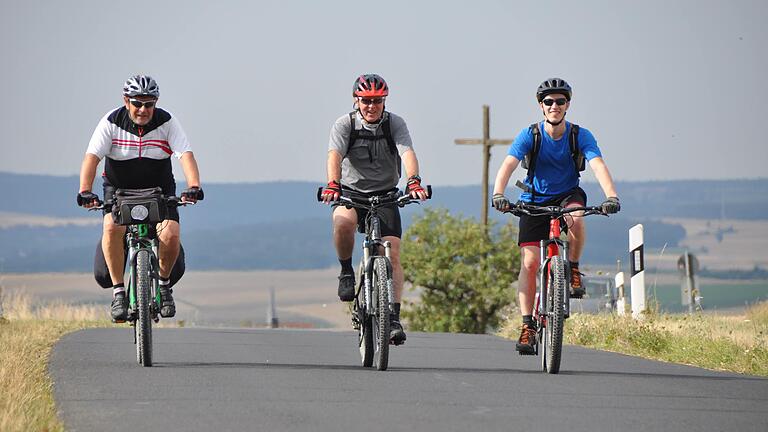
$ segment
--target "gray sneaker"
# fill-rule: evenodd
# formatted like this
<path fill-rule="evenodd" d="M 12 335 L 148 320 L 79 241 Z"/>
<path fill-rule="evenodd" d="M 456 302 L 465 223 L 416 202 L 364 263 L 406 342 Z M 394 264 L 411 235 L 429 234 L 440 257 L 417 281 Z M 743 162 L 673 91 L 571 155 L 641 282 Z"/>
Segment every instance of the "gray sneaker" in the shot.
<path fill-rule="evenodd" d="M 355 277 L 354 273 L 341 273 L 338 278 L 339 280 L 338 291 L 338 295 L 341 301 L 345 302 L 349 302 L 354 300 L 355 296 Z"/>
<path fill-rule="evenodd" d="M 391 342 L 395 345 L 400 345 L 405 343 L 406 339 L 406 335 L 398 317 L 394 314 L 390 314 L 390 338 Z"/>
<path fill-rule="evenodd" d="M 128 311 L 128 307 L 129 307 L 125 292 L 120 292 L 115 295 L 111 304 L 111 313 L 112 321 L 116 323 L 121 323 L 127 321 Z"/>
<path fill-rule="evenodd" d="M 172 289 L 165 287 L 161 286 L 160 289 L 161 301 L 161 305 L 160 314 L 163 318 L 167 318 L 174 317 L 176 312 L 175 308 L 175 304 L 174 300 L 172 296 Z"/>

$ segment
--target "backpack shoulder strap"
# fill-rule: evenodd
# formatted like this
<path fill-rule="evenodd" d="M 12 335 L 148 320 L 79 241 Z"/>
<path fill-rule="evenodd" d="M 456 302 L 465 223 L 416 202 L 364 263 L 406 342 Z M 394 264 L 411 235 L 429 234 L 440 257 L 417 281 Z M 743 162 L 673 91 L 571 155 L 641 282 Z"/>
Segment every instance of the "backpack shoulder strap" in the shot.
<path fill-rule="evenodd" d="M 528 169 L 528 173 L 532 178 L 533 170 L 535 167 L 536 161 L 541 144 L 541 134 L 538 123 L 534 123 L 529 126 L 529 129 L 533 137 L 533 144 L 530 151 L 524 158 L 522 162 L 522 167 Z"/>
<path fill-rule="evenodd" d="M 533 144 L 529 153 L 524 158 L 522 162 L 523 168 L 527 168 L 526 182 L 531 186 L 526 186 L 523 190 L 531 193 L 531 198 L 533 202 L 535 199 L 535 189 L 533 186 L 534 173 L 542 140 L 541 133 L 538 122 L 535 122 L 528 127 L 533 137 Z"/>
<path fill-rule="evenodd" d="M 391 132 L 390 121 L 391 116 L 387 116 L 389 117 L 381 123 L 382 131 L 386 140 L 388 144 L 389 149 L 391 154 L 397 154 L 397 150 L 395 142 Z"/>
<path fill-rule="evenodd" d="M 349 113 L 350 123 L 350 132 L 348 141 L 347 154 L 348 154 L 350 150 L 359 137 L 359 132 L 356 128 L 356 111 L 352 111 Z"/>
<path fill-rule="evenodd" d="M 570 148 L 572 157 L 574 161 L 574 165 L 576 169 L 576 174 L 580 177 L 579 173 L 585 169 L 585 158 L 578 145 L 579 125 L 571 123 L 570 133 L 569 140 Z"/>

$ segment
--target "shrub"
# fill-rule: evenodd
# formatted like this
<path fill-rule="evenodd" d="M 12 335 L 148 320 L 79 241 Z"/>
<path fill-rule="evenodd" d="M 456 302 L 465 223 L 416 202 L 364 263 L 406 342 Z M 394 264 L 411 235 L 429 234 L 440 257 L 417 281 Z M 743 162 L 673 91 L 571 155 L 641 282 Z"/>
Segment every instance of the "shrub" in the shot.
<path fill-rule="evenodd" d="M 420 292 L 419 302 L 408 303 L 403 313 L 411 329 L 422 331 L 434 331 L 476 333 L 483 333 L 496 327 L 499 323 L 501 309 L 510 304 L 514 297 L 509 285 L 517 280 L 520 264 L 519 250 L 516 243 L 516 228 L 510 223 L 497 230 L 494 224 L 489 225 L 488 230 L 475 220 L 452 215 L 446 210 L 426 209 L 424 213 L 416 218 L 403 237 L 401 257 L 407 282 Z"/>

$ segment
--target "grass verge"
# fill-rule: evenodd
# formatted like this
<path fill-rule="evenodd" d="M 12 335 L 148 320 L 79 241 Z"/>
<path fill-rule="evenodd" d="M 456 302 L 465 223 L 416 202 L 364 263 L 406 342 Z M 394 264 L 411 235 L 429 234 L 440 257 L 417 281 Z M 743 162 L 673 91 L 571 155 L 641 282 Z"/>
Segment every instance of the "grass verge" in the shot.
<path fill-rule="evenodd" d="M 48 373 L 48 363 L 52 346 L 64 334 L 83 328 L 112 326 L 104 306 L 86 305 L 70 305 L 63 303 L 55 303 L 43 305 L 36 304 L 31 297 L 13 293 L 1 299 L 4 316 L 0 320 L 0 431 L 62 431 L 63 427 L 57 416 L 52 390 L 53 386 Z"/>
<path fill-rule="evenodd" d="M 575 314 L 566 321 L 565 343 L 638 356 L 651 359 L 684 364 L 710 369 L 762 376 L 768 376 L 768 301 L 747 308 L 745 315 L 731 316 L 711 314 L 648 314 L 641 320 L 635 320 L 628 316 Z M 509 321 L 499 334 L 503 336 L 516 339 L 519 334 L 519 317 Z"/>

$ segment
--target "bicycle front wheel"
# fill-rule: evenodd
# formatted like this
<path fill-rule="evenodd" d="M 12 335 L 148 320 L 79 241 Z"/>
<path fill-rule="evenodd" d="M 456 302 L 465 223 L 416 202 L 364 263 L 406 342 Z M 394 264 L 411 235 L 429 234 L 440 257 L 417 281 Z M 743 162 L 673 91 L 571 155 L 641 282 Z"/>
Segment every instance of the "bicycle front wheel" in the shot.
<path fill-rule="evenodd" d="M 375 312 L 372 320 L 374 329 L 373 334 L 375 339 L 374 362 L 378 370 L 386 370 L 388 366 L 388 362 L 390 338 L 390 320 L 389 289 L 391 282 L 387 268 L 387 259 L 384 257 L 376 257 L 373 266 L 373 281 L 375 308 Z"/>
<path fill-rule="evenodd" d="M 544 354 L 545 360 L 545 371 L 551 374 L 557 374 L 560 369 L 564 322 L 566 280 L 565 273 L 565 266 L 562 257 L 556 256 L 551 259 L 548 278 L 549 280 L 547 296 L 547 319 L 544 338 L 545 342 Z"/>
<path fill-rule="evenodd" d="M 152 320 L 150 307 L 151 297 L 151 273 L 150 254 L 148 250 L 139 250 L 136 255 L 135 283 L 134 288 L 136 291 L 136 306 L 138 310 L 137 318 L 135 323 L 137 358 L 139 364 L 146 367 L 152 366 Z"/>

